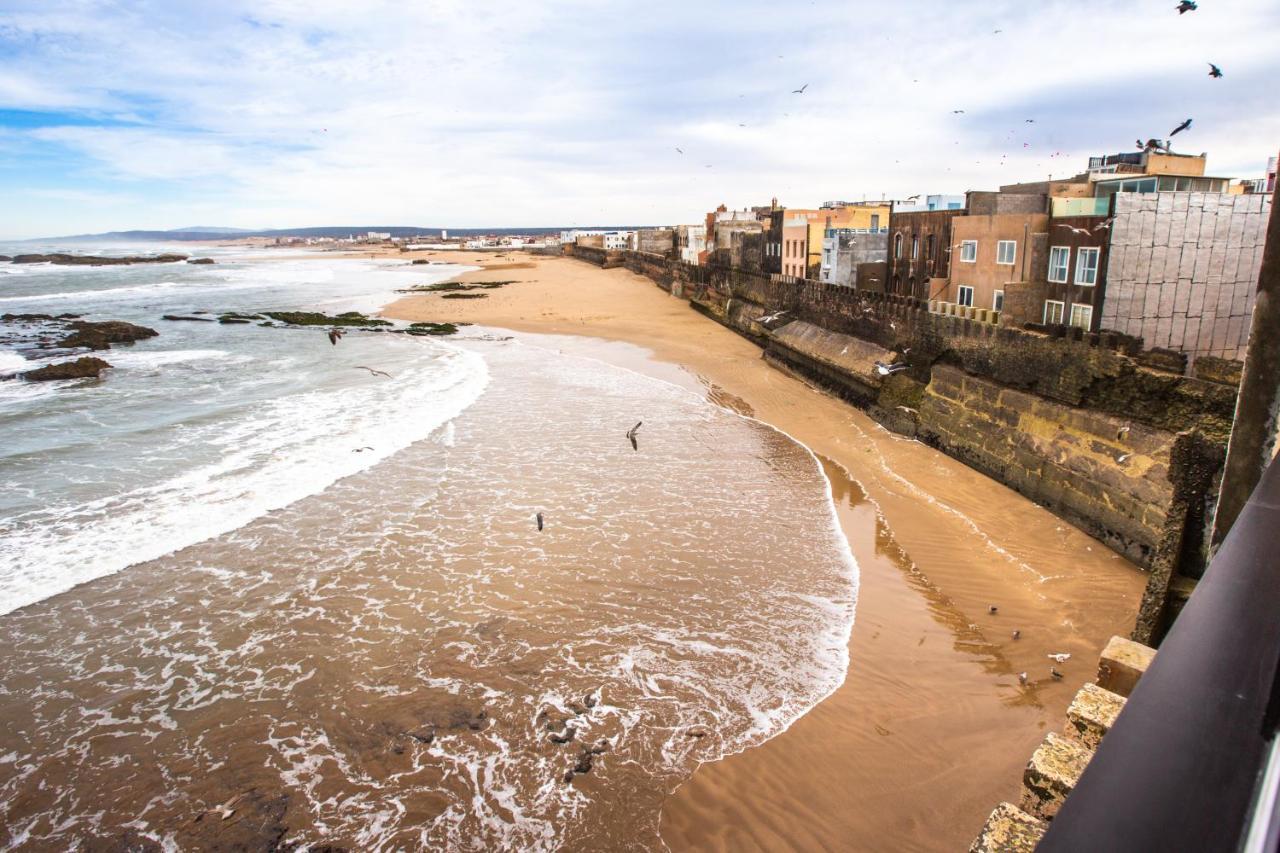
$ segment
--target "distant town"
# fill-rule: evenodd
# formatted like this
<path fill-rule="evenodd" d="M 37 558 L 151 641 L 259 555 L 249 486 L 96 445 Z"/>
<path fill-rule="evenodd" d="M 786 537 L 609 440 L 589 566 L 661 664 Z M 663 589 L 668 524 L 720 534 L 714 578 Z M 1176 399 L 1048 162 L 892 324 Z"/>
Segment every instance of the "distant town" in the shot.
<path fill-rule="evenodd" d="M 971 191 L 961 195 L 926 195 L 897 200 L 826 201 L 815 208 L 787 208 L 774 199 L 767 205 L 730 210 L 722 204 L 694 223 L 651 228 L 562 230 L 558 235 L 538 232 L 423 236 L 374 231 L 342 237 L 276 237 L 274 244 L 319 246 L 388 245 L 403 249 L 534 250 L 557 252 L 564 243 L 611 252 L 631 251 L 659 255 L 693 265 L 735 269 L 779 277 L 811 280 L 926 300 L 931 310 L 1000 325 L 1069 326 L 1093 333 L 1104 329 L 1143 338 L 1148 348 L 1236 359 L 1244 357 L 1270 201 L 1276 183 L 1277 157 L 1269 157 L 1264 177 L 1240 179 L 1207 174 L 1207 156 L 1148 149 L 1091 157 L 1080 174 L 1065 178 L 1003 185 L 997 191 Z"/>

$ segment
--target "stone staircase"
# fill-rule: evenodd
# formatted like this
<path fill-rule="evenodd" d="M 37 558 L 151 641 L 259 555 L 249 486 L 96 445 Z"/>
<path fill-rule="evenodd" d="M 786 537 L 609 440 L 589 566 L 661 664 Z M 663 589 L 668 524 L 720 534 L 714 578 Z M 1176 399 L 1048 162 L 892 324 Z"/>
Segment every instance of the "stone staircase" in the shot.
<path fill-rule="evenodd" d="M 1125 638 L 1113 637 L 1101 654 L 1096 682 L 1083 685 L 1068 708 L 1063 733 L 1050 732 L 1033 754 L 1024 771 L 1022 793 L 1018 804 L 1002 802 L 993 811 L 970 848 L 971 853 L 1021 853 L 1035 849 L 1048 826 L 1074 788 L 1098 746 L 1121 712 L 1128 697 L 1154 658 L 1155 650 Z"/>

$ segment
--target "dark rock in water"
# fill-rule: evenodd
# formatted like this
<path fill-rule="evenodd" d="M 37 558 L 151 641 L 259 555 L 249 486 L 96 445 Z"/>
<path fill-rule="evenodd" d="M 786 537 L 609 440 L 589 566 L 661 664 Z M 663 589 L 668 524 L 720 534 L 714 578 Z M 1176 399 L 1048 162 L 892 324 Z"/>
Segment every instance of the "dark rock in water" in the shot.
<path fill-rule="evenodd" d="M 420 336 L 425 335 L 441 336 L 455 334 L 458 329 L 458 325 L 451 323 L 442 323 L 421 322 L 417 323 L 412 323 L 406 331 L 407 334 Z"/>
<path fill-rule="evenodd" d="M 168 321 L 185 321 L 208 322 L 213 322 L 213 319 L 208 317 L 189 316 L 179 315 L 169 315 L 167 314 L 162 316 L 162 319 Z"/>
<path fill-rule="evenodd" d="M 219 318 L 218 322 L 222 324 L 250 324 L 253 320 L 237 317 L 229 317 L 225 316 Z"/>
<path fill-rule="evenodd" d="M 696 739 L 700 739 L 706 736 L 707 732 L 701 729 L 691 729 L 686 734 L 687 737 Z"/>
<path fill-rule="evenodd" d="M 573 769 L 574 774 L 586 774 L 591 772 L 593 766 L 594 754 L 590 749 L 584 749 Z"/>
<path fill-rule="evenodd" d="M 267 317 L 289 325 L 302 326 L 332 326 L 367 327 L 388 326 L 392 324 L 388 321 L 369 317 L 358 312 L 346 312 L 332 316 L 317 312 L 263 312 Z"/>
<path fill-rule="evenodd" d="M 551 734 L 549 738 L 551 742 L 558 744 L 566 744 L 574 740 L 576 736 L 576 729 L 572 726 L 566 726 L 563 732 L 558 734 Z"/>
<path fill-rule="evenodd" d="M 19 374 L 24 379 L 28 381 L 52 381 L 85 378 L 98 378 L 102 370 L 108 369 L 112 367 L 109 363 L 98 358 L 85 356 L 70 362 L 62 362 Z"/>
<path fill-rule="evenodd" d="M 407 732 L 406 734 L 411 738 L 420 743 L 427 744 L 432 743 L 435 737 L 435 731 L 427 731 L 425 732 Z"/>
<path fill-rule="evenodd" d="M 0 316 L 0 321 L 7 322 L 50 322 L 59 319 L 47 314 L 20 314 L 6 313 Z"/>
<path fill-rule="evenodd" d="M 215 264 L 216 262 L 213 258 L 201 257 L 203 258 L 188 259 L 186 263 L 196 265 L 206 265 Z"/>
<path fill-rule="evenodd" d="M 63 253 L 51 254 L 22 254 L 12 257 L 11 262 L 15 264 L 48 263 L 59 265 L 85 265 L 90 266 L 123 265 L 154 263 L 173 263 L 187 260 L 188 256 L 177 254 L 164 254 L 152 256 L 136 256 L 108 257 L 84 255 L 74 255 Z"/>
<path fill-rule="evenodd" d="M 77 348 L 81 347 L 96 350 L 109 349 L 111 343 L 130 343 L 135 341 L 157 336 L 158 332 L 149 328 L 121 321 L 73 321 L 69 324 L 74 333 L 59 341 L 58 346 L 64 348 Z"/>
<path fill-rule="evenodd" d="M 432 263 L 430 260 L 424 259 L 414 259 L 412 262 L 413 265 L 424 265 Z"/>

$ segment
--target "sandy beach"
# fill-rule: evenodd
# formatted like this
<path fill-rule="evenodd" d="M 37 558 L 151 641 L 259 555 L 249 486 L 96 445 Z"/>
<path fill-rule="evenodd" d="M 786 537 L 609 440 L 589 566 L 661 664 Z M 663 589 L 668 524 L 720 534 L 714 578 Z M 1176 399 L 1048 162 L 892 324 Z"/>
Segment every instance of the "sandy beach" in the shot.
<path fill-rule="evenodd" d="M 399 256 L 481 266 L 457 282 L 511 281 L 476 298 L 446 299 L 439 293 L 406 296 L 382 310 L 389 317 L 411 321 L 464 322 L 554 338 L 554 344 L 704 391 L 712 401 L 788 432 L 819 455 L 832 486 L 840 522 L 861 570 L 856 622 L 849 641 L 850 671 L 843 685 L 784 732 L 761 746 L 702 767 L 663 804 L 662 838 L 673 850 L 840 849 L 952 850 L 966 847 L 995 803 L 1017 796 L 1023 764 L 1047 730 L 1058 729 L 1073 692 L 1092 677 L 1098 653 L 1110 636 L 1129 632 L 1145 576 L 1121 557 L 1022 497 L 922 444 L 888 433 L 865 415 L 766 364 L 756 346 L 699 314 L 646 279 L 623 269 L 604 270 L 566 258 L 420 251 Z M 1051 680 L 1046 654 L 1070 652 L 1063 681 Z"/>

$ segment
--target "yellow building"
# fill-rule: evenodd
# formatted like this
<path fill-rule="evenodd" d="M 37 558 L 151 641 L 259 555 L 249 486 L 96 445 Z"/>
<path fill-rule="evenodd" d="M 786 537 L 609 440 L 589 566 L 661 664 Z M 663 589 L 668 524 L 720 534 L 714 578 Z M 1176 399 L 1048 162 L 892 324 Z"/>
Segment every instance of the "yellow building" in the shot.
<path fill-rule="evenodd" d="M 784 257 L 783 274 L 817 278 L 821 263 L 824 232 L 828 229 L 848 229 L 872 232 L 887 231 L 889 223 L 890 203 L 836 203 L 817 209 L 786 209 L 784 219 L 785 237 L 789 237 L 795 245 L 789 257 Z M 807 229 L 798 229 L 802 222 L 807 223 Z M 800 258 L 804 259 L 803 267 L 799 262 Z"/>

